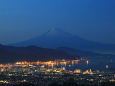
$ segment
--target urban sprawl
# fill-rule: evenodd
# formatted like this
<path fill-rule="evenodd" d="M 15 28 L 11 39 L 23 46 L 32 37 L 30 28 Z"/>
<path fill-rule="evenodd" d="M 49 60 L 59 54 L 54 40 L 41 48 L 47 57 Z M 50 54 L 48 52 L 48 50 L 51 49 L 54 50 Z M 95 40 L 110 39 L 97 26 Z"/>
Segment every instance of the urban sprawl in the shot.
<path fill-rule="evenodd" d="M 33 84 L 35 86 L 50 86 L 52 84 L 58 84 L 59 86 L 63 86 L 64 82 L 71 82 L 69 81 L 76 83 L 78 85 L 82 86 L 83 83 L 84 85 L 88 86 L 99 86 L 104 82 L 115 82 L 115 75 L 111 73 L 104 73 L 104 71 L 101 71 L 101 72 L 98 70 L 87 69 L 86 71 L 82 71 L 81 69 L 75 69 L 74 71 L 68 70 L 65 68 L 68 63 L 70 68 L 73 64 L 79 64 L 81 62 L 85 62 L 87 66 L 88 64 L 88 60 L 81 59 L 75 60 L 66 60 L 62 59 L 64 60 L 59 60 L 43 62 L 44 61 L 30 62 L 25 62 L 27 61 L 21 62 L 17 62 L 10 64 L 12 63 L 6 64 L 0 64 L 0 86 L 18 86 L 18 84 L 25 83 Z M 108 66 L 105 67 L 108 68 Z M 60 67 L 58 66 L 61 65 Z"/>

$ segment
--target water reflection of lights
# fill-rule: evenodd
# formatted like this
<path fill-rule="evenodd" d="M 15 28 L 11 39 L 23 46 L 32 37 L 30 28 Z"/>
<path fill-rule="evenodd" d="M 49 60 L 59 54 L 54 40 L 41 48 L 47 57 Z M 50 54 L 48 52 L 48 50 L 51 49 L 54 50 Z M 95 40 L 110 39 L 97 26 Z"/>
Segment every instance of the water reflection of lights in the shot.
<path fill-rule="evenodd" d="M 88 66 L 89 62 L 89 61 L 87 60 L 86 62 Z"/>
<path fill-rule="evenodd" d="M 106 69 L 110 68 L 108 67 L 110 66 L 106 65 Z"/>
<path fill-rule="evenodd" d="M 112 60 L 109 61 L 112 62 Z"/>

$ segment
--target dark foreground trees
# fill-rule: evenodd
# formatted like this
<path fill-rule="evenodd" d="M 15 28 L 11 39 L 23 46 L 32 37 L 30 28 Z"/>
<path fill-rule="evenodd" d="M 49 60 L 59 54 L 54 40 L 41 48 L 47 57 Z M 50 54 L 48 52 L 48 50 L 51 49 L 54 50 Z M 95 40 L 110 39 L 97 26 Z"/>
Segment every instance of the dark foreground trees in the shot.
<path fill-rule="evenodd" d="M 115 86 L 115 82 L 103 82 L 102 84 L 101 82 L 101 86 Z"/>
<path fill-rule="evenodd" d="M 75 83 L 73 79 L 69 79 L 68 81 L 63 82 L 63 84 L 58 84 L 58 82 L 53 82 L 46 86 L 48 86 L 115 86 L 115 82 L 104 82 L 99 85 L 92 85 L 80 84 L 78 85 L 76 82 Z M 36 84 L 36 85 L 32 83 L 20 83 L 18 84 L 12 85 L 8 84 L 10 85 L 6 84 L 0 84 L 0 86 L 40 86 Z"/>
<path fill-rule="evenodd" d="M 21 84 L 12 85 L 15 86 L 36 86 L 34 84 L 30 83 L 19 83 Z"/>

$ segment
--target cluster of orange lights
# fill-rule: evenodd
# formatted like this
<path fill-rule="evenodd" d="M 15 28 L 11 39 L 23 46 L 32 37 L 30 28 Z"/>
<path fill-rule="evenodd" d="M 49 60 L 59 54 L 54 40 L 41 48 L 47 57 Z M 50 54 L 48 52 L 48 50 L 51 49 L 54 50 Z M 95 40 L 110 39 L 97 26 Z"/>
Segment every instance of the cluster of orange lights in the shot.
<path fill-rule="evenodd" d="M 10 68 L 16 66 L 23 67 L 21 68 L 30 67 L 36 67 L 37 65 L 41 65 L 42 69 L 43 67 L 44 69 L 45 65 L 49 67 L 50 65 L 53 69 L 54 66 L 58 66 L 60 63 L 61 66 L 65 65 L 66 67 L 66 64 L 70 63 L 72 64 L 69 64 L 69 68 L 70 67 L 74 64 L 78 64 L 79 60 L 67 60 L 63 59 L 61 60 L 50 61 L 44 62 L 40 61 L 34 62 L 29 62 L 25 61 L 21 62 L 17 62 L 11 65 L 12 64 L 5 64 L 7 65 L 0 64 L 0 68 L 5 68 L 3 69 L 8 68 Z M 86 62 L 88 66 L 89 61 L 86 61 Z"/>

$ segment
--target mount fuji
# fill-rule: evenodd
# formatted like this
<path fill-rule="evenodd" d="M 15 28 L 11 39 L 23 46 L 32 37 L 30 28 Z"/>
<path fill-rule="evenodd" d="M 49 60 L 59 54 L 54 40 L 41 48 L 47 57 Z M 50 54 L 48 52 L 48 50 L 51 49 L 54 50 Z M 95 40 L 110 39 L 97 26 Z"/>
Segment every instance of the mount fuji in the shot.
<path fill-rule="evenodd" d="M 67 47 L 81 50 L 92 51 L 99 52 L 104 53 L 102 52 L 111 53 L 109 52 L 115 53 L 115 45 L 113 44 L 107 44 L 95 42 L 87 40 L 76 35 L 73 35 L 61 29 L 57 28 L 54 28 L 50 30 L 42 35 L 32 39 L 25 41 L 13 44 L 10 45 L 18 47 L 23 47 L 33 45 L 46 48 L 52 48 L 54 49 L 60 47 Z"/>

